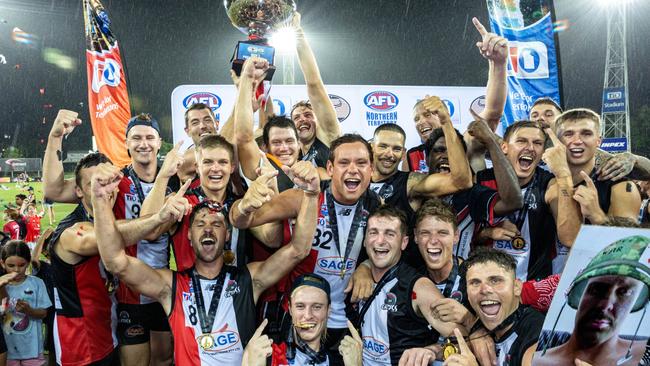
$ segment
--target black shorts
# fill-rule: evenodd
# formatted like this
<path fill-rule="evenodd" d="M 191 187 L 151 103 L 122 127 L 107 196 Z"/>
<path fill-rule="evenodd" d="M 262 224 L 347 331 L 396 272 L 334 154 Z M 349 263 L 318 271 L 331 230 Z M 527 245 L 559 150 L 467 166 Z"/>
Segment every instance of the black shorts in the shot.
<path fill-rule="evenodd" d="M 119 303 L 117 306 L 117 336 L 119 345 L 135 345 L 149 342 L 150 336 L 150 331 L 169 332 L 170 330 L 168 319 L 162 307 L 158 302 L 147 304 L 123 304 Z"/>
<path fill-rule="evenodd" d="M 8 352 L 7 351 L 7 347 L 4 336 L 4 332 L 0 332 L 0 354 Z"/>

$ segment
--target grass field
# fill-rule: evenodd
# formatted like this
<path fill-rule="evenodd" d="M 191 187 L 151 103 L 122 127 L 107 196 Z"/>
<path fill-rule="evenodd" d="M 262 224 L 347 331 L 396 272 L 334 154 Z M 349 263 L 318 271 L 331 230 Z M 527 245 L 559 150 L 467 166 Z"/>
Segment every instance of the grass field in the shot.
<path fill-rule="evenodd" d="M 27 186 L 34 187 L 35 195 L 37 202 L 37 207 L 39 212 L 43 209 L 41 205 L 43 198 L 42 182 L 31 182 L 25 185 L 21 183 L 4 183 L 0 184 L 0 207 L 4 209 L 7 204 L 15 205 L 15 196 L 22 193 L 23 194 L 28 195 Z M 54 213 L 55 223 L 52 224 L 53 228 L 63 218 L 69 214 L 73 210 L 75 206 L 74 204 L 66 204 L 54 203 Z M 41 230 L 44 231 L 49 225 L 47 215 L 41 221 Z M 4 214 L 2 220 L 2 226 L 5 222 Z"/>

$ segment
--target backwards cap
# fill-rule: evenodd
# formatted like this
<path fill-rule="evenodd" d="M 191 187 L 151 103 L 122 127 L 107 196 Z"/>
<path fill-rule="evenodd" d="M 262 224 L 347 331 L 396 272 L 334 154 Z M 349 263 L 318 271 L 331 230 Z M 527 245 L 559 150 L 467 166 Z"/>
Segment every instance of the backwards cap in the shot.
<path fill-rule="evenodd" d="M 328 301 L 328 303 L 331 303 L 330 292 L 330 285 L 328 281 L 320 275 L 312 273 L 308 273 L 300 276 L 294 280 L 291 290 L 291 295 L 298 288 L 302 286 L 309 286 L 314 287 L 320 289 L 326 293 Z"/>

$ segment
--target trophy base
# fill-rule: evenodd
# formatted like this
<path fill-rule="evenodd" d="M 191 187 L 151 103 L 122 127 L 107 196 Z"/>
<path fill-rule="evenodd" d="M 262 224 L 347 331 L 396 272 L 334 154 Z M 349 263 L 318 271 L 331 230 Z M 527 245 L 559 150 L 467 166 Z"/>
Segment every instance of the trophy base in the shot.
<path fill-rule="evenodd" d="M 233 56 L 231 59 L 232 64 L 232 68 L 239 77 L 243 66 L 243 64 L 247 58 L 254 57 L 258 57 L 266 59 L 269 63 L 269 68 L 265 80 L 271 81 L 276 68 L 273 64 L 274 60 L 275 49 L 268 45 L 264 44 L 265 40 L 257 40 L 253 41 L 249 40 L 250 41 L 240 41 L 235 48 Z"/>

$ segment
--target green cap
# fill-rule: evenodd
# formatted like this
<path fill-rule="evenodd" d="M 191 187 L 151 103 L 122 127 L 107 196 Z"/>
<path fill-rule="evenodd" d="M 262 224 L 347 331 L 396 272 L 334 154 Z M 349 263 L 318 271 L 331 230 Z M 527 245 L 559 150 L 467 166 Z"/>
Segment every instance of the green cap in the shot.
<path fill-rule="evenodd" d="M 617 240 L 600 251 L 578 275 L 573 283 L 599 276 L 614 275 L 632 277 L 650 286 L 650 270 L 646 263 L 642 263 L 641 259 L 647 260 L 648 255 L 643 256 L 650 243 L 650 238 L 644 236 L 636 235 Z"/>

